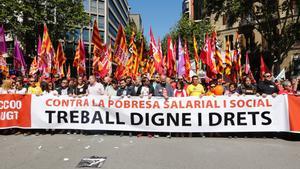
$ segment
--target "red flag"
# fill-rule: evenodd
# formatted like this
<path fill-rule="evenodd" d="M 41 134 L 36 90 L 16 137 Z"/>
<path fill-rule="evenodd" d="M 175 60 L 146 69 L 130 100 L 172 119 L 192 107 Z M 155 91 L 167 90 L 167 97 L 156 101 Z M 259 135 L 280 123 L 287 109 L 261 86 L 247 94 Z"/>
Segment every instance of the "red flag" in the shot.
<path fill-rule="evenodd" d="M 260 77 L 262 78 L 265 73 L 270 72 L 264 61 L 262 54 L 260 57 L 260 64 L 261 62 L 260 69 Z"/>
<path fill-rule="evenodd" d="M 215 73 L 215 66 L 214 66 L 211 58 L 212 52 L 211 45 L 211 41 L 207 34 L 206 36 L 204 45 L 200 54 L 200 57 L 203 63 L 207 65 L 207 68 L 209 72 Z"/>
<path fill-rule="evenodd" d="M 158 38 L 158 47 L 157 45 L 158 50 L 159 58 L 161 58 L 160 69 L 159 70 L 161 71 L 157 71 L 160 73 L 158 74 L 165 75 L 164 66 L 164 59 L 162 49 L 160 38 Z"/>
<path fill-rule="evenodd" d="M 103 78 L 108 75 L 110 75 L 111 71 L 111 58 L 112 60 L 111 51 L 111 45 L 107 46 L 108 45 L 105 45 L 104 50 L 104 57 L 101 58 L 99 66 L 99 75 L 102 79 Z"/>
<path fill-rule="evenodd" d="M 78 41 L 78 46 L 77 46 L 75 55 L 74 59 L 73 66 L 77 68 L 77 75 L 80 76 L 85 75 L 86 69 L 86 65 L 85 60 L 86 62 L 85 53 L 84 44 L 82 40 L 81 39 L 80 37 Z"/>
<path fill-rule="evenodd" d="M 175 59 L 174 54 L 175 54 L 174 47 L 172 43 L 172 40 L 170 36 L 168 36 L 167 43 L 168 47 L 167 51 L 166 64 L 167 71 L 166 69 L 167 73 L 166 72 L 167 76 L 171 77 L 175 76 L 174 66 L 175 67 L 176 67 L 174 57 Z"/>
<path fill-rule="evenodd" d="M 173 57 L 174 65 L 173 69 L 174 71 L 174 75 L 178 74 L 177 73 L 177 61 L 176 63 L 177 50 L 176 41 L 174 44 L 173 51 L 174 49 Z"/>
<path fill-rule="evenodd" d="M 68 80 L 71 78 L 71 72 L 70 65 L 68 65 L 67 75 L 66 76 Z"/>
<path fill-rule="evenodd" d="M 217 37 L 216 37 L 217 35 L 215 31 L 213 31 L 211 37 L 211 55 L 210 59 L 211 57 L 212 66 L 210 71 L 211 71 L 213 76 L 217 74 L 216 63 L 215 59 L 216 45 Z"/>
<path fill-rule="evenodd" d="M 126 38 L 124 30 L 122 26 L 120 24 L 118 31 L 118 32 L 115 43 L 115 47 L 114 60 L 117 65 L 116 71 L 115 74 L 116 79 L 121 79 L 126 73 L 126 67 L 125 67 L 129 57 L 128 52 L 126 41 Z"/>
<path fill-rule="evenodd" d="M 245 69 L 245 74 L 249 74 L 250 68 L 249 58 L 248 55 L 248 50 L 246 53 Z"/>
<path fill-rule="evenodd" d="M 245 74 L 247 74 L 251 80 L 252 83 L 256 83 L 256 81 L 253 75 L 251 70 L 250 65 L 248 54 L 248 52 L 246 52 L 246 57 L 245 70 Z"/>
<path fill-rule="evenodd" d="M 150 55 L 153 56 L 155 68 L 158 73 L 161 74 L 162 74 L 162 60 L 161 56 L 159 52 L 159 50 L 156 44 L 152 31 L 151 26 L 150 28 Z"/>

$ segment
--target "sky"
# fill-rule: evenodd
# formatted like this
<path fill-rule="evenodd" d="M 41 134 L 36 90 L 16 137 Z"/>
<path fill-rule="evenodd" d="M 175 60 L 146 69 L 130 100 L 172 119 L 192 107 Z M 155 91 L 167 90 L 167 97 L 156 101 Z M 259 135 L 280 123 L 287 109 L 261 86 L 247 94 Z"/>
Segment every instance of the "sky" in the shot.
<path fill-rule="evenodd" d="M 170 30 L 177 22 L 180 18 L 182 10 L 182 0 L 128 0 L 129 5 L 131 8 L 130 13 L 135 14 L 140 14 L 142 19 L 142 23 L 144 30 L 144 34 L 146 37 L 149 42 L 149 36 L 150 26 L 152 27 L 152 31 L 156 40 L 159 36 L 161 40 Z"/>

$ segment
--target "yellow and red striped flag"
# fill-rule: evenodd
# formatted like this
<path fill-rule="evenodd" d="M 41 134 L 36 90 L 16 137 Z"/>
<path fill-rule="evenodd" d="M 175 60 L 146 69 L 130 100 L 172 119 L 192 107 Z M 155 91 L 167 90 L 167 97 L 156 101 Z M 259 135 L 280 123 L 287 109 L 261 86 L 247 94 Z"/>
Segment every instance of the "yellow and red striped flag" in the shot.
<path fill-rule="evenodd" d="M 66 59 L 63 49 L 62 45 L 59 41 L 56 54 L 54 58 L 54 68 L 52 72 L 54 74 L 58 74 L 61 78 L 65 76 L 64 71 L 64 65 L 66 61 Z"/>
<path fill-rule="evenodd" d="M 92 65 L 93 69 L 93 73 L 95 74 L 99 74 L 99 68 L 101 60 L 103 60 L 103 57 L 105 57 L 105 45 L 102 44 L 101 38 L 100 36 L 98 27 L 97 22 L 95 19 L 94 22 L 92 36 L 92 43 L 94 44 L 93 51 L 93 63 Z"/>
<path fill-rule="evenodd" d="M 78 41 L 78 46 L 77 46 L 75 55 L 74 59 L 73 66 L 77 68 L 77 75 L 80 76 L 85 75 L 86 69 L 86 65 L 85 60 L 86 62 L 85 53 L 84 44 L 82 40 L 81 39 L 80 37 Z"/>
<path fill-rule="evenodd" d="M 185 68 L 185 75 L 184 73 L 185 78 L 189 81 L 191 80 L 190 77 L 190 71 L 191 67 L 189 54 L 187 45 L 187 41 L 185 40 L 184 48 L 184 52 L 185 66 L 184 64 Z"/>
<path fill-rule="evenodd" d="M 196 74 L 199 74 L 200 66 L 200 62 L 199 64 L 200 60 L 198 53 L 198 47 L 196 39 L 194 35 L 193 34 L 193 39 L 194 53 L 195 66 L 196 70 Z"/>
<path fill-rule="evenodd" d="M 2 54 L 0 54 L 0 69 L 3 75 L 7 77 L 9 74 L 9 69 L 6 61 Z"/>
<path fill-rule="evenodd" d="M 216 63 L 217 73 L 221 75 L 223 74 L 224 70 L 223 59 L 224 55 L 222 56 L 221 50 L 217 44 L 216 43 L 215 57 Z"/>
<path fill-rule="evenodd" d="M 135 69 L 136 63 L 137 62 L 139 57 L 138 54 L 135 42 L 135 34 L 133 31 L 130 39 L 129 47 L 128 52 L 129 50 L 130 57 L 128 61 L 126 66 L 128 75 L 135 79 L 137 75 L 137 71 L 136 70 L 138 69 Z"/>
<path fill-rule="evenodd" d="M 140 51 L 139 54 L 137 62 L 136 62 L 134 67 L 134 71 L 137 72 L 138 75 L 140 73 L 139 69 L 141 65 L 142 68 L 142 64 L 141 64 L 143 57 L 144 52 L 144 48 L 145 44 L 144 43 L 144 39 L 142 35 L 140 42 L 141 41 Z"/>
<path fill-rule="evenodd" d="M 29 75 L 31 75 L 31 76 L 37 73 L 38 71 L 38 67 L 37 56 L 35 56 L 31 64 L 29 71 Z"/>
<path fill-rule="evenodd" d="M 55 53 L 50 37 L 48 33 L 48 30 L 46 24 L 44 24 L 44 28 L 42 44 L 41 48 L 40 57 L 40 63 L 42 66 L 40 67 L 44 67 L 43 73 L 45 73 L 50 74 L 52 69 L 52 64 L 55 54 Z"/>
<path fill-rule="evenodd" d="M 225 71 L 225 75 L 227 75 L 227 76 L 231 74 L 232 62 L 231 55 L 229 47 L 230 47 L 229 41 L 227 41 L 226 44 L 225 62 L 226 66 Z"/>

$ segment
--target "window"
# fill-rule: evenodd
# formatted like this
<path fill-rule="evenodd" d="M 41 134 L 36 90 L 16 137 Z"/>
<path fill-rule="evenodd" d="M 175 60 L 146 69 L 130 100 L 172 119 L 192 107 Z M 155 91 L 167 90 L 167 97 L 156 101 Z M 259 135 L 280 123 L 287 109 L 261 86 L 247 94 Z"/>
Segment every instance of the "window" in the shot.
<path fill-rule="evenodd" d="M 232 50 L 234 49 L 234 47 L 233 43 L 234 45 L 233 40 L 233 35 L 226 35 L 225 38 L 226 42 L 229 41 L 229 47 L 230 45 L 229 49 Z M 225 44 L 226 44 L 226 43 L 225 42 Z"/>
<path fill-rule="evenodd" d="M 104 1 L 99 1 L 98 4 L 98 13 L 104 15 L 105 11 L 104 8 L 105 10 L 104 5 Z"/>
<path fill-rule="evenodd" d="M 89 30 L 88 29 L 84 29 L 83 32 L 83 38 L 84 42 L 89 42 Z"/>
<path fill-rule="evenodd" d="M 66 35 L 66 39 L 67 41 L 71 41 L 72 39 L 72 34 L 69 32 L 67 32 Z"/>
<path fill-rule="evenodd" d="M 112 36 L 116 37 L 117 33 L 117 31 L 110 23 L 109 26 L 109 32 Z"/>
<path fill-rule="evenodd" d="M 120 9 L 122 14 L 122 13 L 125 19 L 125 20 L 128 20 L 128 16 L 127 15 L 128 12 L 125 12 L 125 10 L 123 8 L 120 1 L 115 1 L 118 8 L 118 9 Z M 127 10 L 126 11 L 127 11 Z"/>
<path fill-rule="evenodd" d="M 109 11 L 109 18 L 115 26 L 119 26 L 119 22 L 111 11 Z"/>
<path fill-rule="evenodd" d="M 98 27 L 104 29 L 104 22 L 105 24 L 104 20 L 104 16 L 98 16 Z"/>
<path fill-rule="evenodd" d="M 80 29 L 76 29 L 74 33 L 74 41 L 76 44 L 80 36 Z"/>
<path fill-rule="evenodd" d="M 91 4 L 90 9 L 91 12 L 97 13 L 97 0 L 91 0 Z"/>
<path fill-rule="evenodd" d="M 222 18 L 223 24 L 223 25 L 227 25 L 227 16 L 224 14 Z"/>
<path fill-rule="evenodd" d="M 103 31 L 99 31 L 102 41 L 104 41 L 104 32 Z"/>
<path fill-rule="evenodd" d="M 298 2 L 295 1 L 297 0 L 293 0 L 291 1 L 292 5 L 292 9 L 294 10 L 294 13 L 292 14 L 297 15 L 298 14 L 299 16 L 299 9 L 300 7 L 296 5 L 300 5 L 300 3 Z"/>
<path fill-rule="evenodd" d="M 84 10 L 88 12 L 89 10 L 89 0 L 83 0 L 83 2 Z"/>
<path fill-rule="evenodd" d="M 89 56 L 89 45 L 88 44 L 84 44 L 85 54 L 87 59 L 85 60 L 88 60 Z"/>
<path fill-rule="evenodd" d="M 126 23 L 123 18 L 116 6 L 113 1 L 109 1 L 110 3 L 110 5 L 111 9 L 109 10 L 112 10 L 117 16 L 117 17 L 121 22 L 124 27 L 126 24 Z"/>
<path fill-rule="evenodd" d="M 91 15 L 90 26 L 93 27 L 94 20 L 98 21 L 97 20 L 97 16 L 95 15 Z"/>

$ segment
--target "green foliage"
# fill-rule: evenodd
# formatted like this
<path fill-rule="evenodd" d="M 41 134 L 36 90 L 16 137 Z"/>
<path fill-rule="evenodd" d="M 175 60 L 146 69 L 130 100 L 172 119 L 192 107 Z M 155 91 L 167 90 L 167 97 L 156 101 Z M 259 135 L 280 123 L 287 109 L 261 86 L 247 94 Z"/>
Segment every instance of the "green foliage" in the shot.
<path fill-rule="evenodd" d="M 145 45 L 144 48 L 146 47 L 146 50 L 148 49 L 147 46 L 148 47 L 146 39 L 144 37 L 143 32 L 137 30 L 137 28 L 136 24 L 132 21 L 130 20 L 128 25 L 126 26 L 124 32 L 125 30 L 126 40 L 128 45 L 129 45 L 131 36 L 133 31 L 134 33 L 135 31 L 135 43 L 137 47 L 138 51 L 140 49 L 141 43 L 141 39 L 143 39 Z"/>
<path fill-rule="evenodd" d="M 299 32 L 300 28 L 299 19 L 299 12 L 298 13 L 293 12 L 293 8 L 294 8 L 292 0 L 284 0 L 280 1 L 268 0 L 233 0 L 229 1 L 225 0 L 216 0 L 212 1 L 207 1 L 207 15 L 215 14 L 215 21 L 222 15 L 224 15 L 228 17 L 227 23 L 229 27 L 238 21 L 241 21 L 243 27 L 239 27 L 242 28 L 248 27 L 249 28 L 256 29 L 263 37 L 267 43 L 267 49 L 261 49 L 270 54 L 270 59 L 268 59 L 271 63 L 276 62 L 278 66 L 283 60 L 286 56 L 287 52 L 291 49 L 292 45 L 299 39 Z M 300 0 L 294 1 L 297 6 L 299 11 Z"/>
<path fill-rule="evenodd" d="M 194 22 L 189 19 L 187 15 L 183 15 L 174 27 L 172 27 L 170 32 L 169 35 L 171 36 L 173 43 L 177 43 L 178 45 L 178 39 L 180 35 L 182 45 L 184 45 L 184 41 L 186 40 L 188 44 L 188 48 L 190 53 L 190 58 L 194 58 L 193 36 L 194 35 L 197 41 L 199 50 L 204 41 L 204 38 L 206 33 L 210 33 L 212 30 L 211 26 L 209 22 L 205 20 L 201 20 L 198 22 Z M 162 43 L 162 47 L 165 54 L 166 54 L 167 46 L 167 39 L 168 35 L 166 35 L 163 39 Z"/>
<path fill-rule="evenodd" d="M 46 23 L 48 28 L 49 33 L 52 41 L 55 45 L 59 39 L 64 39 L 67 32 L 74 32 L 75 28 L 79 28 L 84 25 L 88 24 L 89 20 L 89 17 L 84 11 L 82 3 L 82 0 L 53 0 L 49 1 L 43 0 L 18 0 L 14 1 L 10 0 L 1 0 L 0 5 L 0 24 L 4 25 L 6 30 L 10 31 L 13 36 L 17 36 L 25 47 L 25 53 L 33 55 L 35 52 L 35 46 L 39 35 L 42 36 L 43 30 L 43 24 Z"/>

